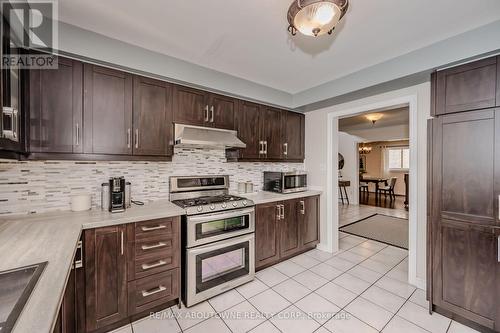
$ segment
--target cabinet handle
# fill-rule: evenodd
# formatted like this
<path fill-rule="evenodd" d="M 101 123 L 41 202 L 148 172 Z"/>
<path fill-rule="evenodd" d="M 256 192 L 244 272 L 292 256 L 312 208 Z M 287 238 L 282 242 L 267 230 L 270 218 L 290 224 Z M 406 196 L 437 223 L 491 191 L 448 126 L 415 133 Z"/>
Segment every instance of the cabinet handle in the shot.
<path fill-rule="evenodd" d="M 139 131 L 137 128 L 135 131 L 135 147 L 136 149 L 139 148 Z"/>
<path fill-rule="evenodd" d="M 77 121 L 76 126 L 76 146 L 79 146 L 80 144 L 80 133 L 79 124 Z"/>
<path fill-rule="evenodd" d="M 259 141 L 259 155 L 262 155 L 263 153 L 263 141 Z"/>
<path fill-rule="evenodd" d="M 267 141 L 264 141 L 264 154 L 267 155 L 268 151 L 267 150 L 268 146 L 267 145 Z"/>
<path fill-rule="evenodd" d="M 142 267 L 142 270 L 147 270 L 158 267 L 162 266 L 167 264 L 167 262 L 163 260 L 158 260 L 160 261 L 150 264 L 144 264 L 140 267 Z"/>
<path fill-rule="evenodd" d="M 74 262 L 74 267 L 75 269 L 82 268 L 83 266 L 83 254 L 82 241 L 79 241 L 77 244 L 76 254 L 75 257 L 79 259 Z"/>
<path fill-rule="evenodd" d="M 141 227 L 141 230 L 145 232 L 150 231 L 162 229 L 165 229 L 166 227 L 166 225 L 156 225 L 158 226 L 150 227 L 144 227 L 146 226 Z"/>
<path fill-rule="evenodd" d="M 145 297 L 153 295 L 161 292 L 166 290 L 166 288 L 165 287 L 160 285 L 157 288 L 149 290 L 143 290 L 142 292 L 142 296 Z"/>
<path fill-rule="evenodd" d="M 141 246 L 142 250 L 149 250 L 163 247 L 167 245 L 166 243 L 162 242 L 158 242 L 157 244 L 151 245 L 143 245 Z"/>
<path fill-rule="evenodd" d="M 284 147 L 284 153 L 283 153 L 286 157 L 288 154 L 288 143 L 284 143 L 283 145 Z"/>
<path fill-rule="evenodd" d="M 285 219 L 285 211 L 284 207 L 285 209 L 284 205 L 280 205 L 281 207 L 281 219 Z"/>
<path fill-rule="evenodd" d="M 500 195 L 498 195 L 498 218 L 500 221 Z"/>
<path fill-rule="evenodd" d="M 129 127 L 127 130 L 127 148 L 131 148 L 131 130 Z"/>
<path fill-rule="evenodd" d="M 301 206 L 300 213 L 303 215 L 305 215 L 305 203 L 302 199 L 300 202 Z"/>
<path fill-rule="evenodd" d="M 210 121 L 212 124 L 214 121 L 214 106 L 212 105 L 210 109 L 211 116 Z"/>
<path fill-rule="evenodd" d="M 209 121 L 209 107 L 207 104 L 204 109 L 205 114 L 204 121 L 207 122 Z"/>
<path fill-rule="evenodd" d="M 277 217 L 276 215 L 277 220 L 280 220 L 281 218 L 281 205 L 276 205 L 277 211 Z"/>
<path fill-rule="evenodd" d="M 498 250 L 497 259 L 499 263 L 500 261 L 500 236 L 498 236 L 497 241 L 497 252 Z"/>
<path fill-rule="evenodd" d="M 124 253 L 124 233 L 125 232 L 121 231 L 121 255 L 125 254 Z"/>

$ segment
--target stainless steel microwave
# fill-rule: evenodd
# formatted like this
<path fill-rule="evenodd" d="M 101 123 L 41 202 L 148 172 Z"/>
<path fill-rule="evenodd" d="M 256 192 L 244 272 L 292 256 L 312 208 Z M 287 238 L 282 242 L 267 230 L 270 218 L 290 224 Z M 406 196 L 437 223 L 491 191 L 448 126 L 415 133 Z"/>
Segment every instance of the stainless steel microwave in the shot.
<path fill-rule="evenodd" d="M 306 191 L 307 189 L 307 174 L 303 171 L 295 171 L 291 172 L 264 172 L 264 190 L 267 191 L 281 193 L 290 193 Z"/>

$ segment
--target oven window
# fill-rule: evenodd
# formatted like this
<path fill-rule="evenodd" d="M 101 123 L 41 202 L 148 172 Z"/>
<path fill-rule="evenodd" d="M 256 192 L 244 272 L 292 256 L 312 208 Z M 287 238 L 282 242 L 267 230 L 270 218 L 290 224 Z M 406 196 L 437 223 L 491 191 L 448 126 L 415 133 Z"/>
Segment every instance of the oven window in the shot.
<path fill-rule="evenodd" d="M 249 242 L 247 241 L 242 243 L 201 254 L 196 256 L 196 288 L 197 292 L 202 292 L 235 279 L 249 274 Z"/>
<path fill-rule="evenodd" d="M 212 221 L 201 223 L 196 224 L 196 240 L 198 240 L 238 230 L 245 229 L 249 229 L 249 215 L 244 215 L 231 218 Z"/>
<path fill-rule="evenodd" d="M 284 179 L 284 190 L 291 189 L 305 187 L 307 186 L 307 176 L 305 175 L 297 175 L 293 176 L 285 176 Z"/>

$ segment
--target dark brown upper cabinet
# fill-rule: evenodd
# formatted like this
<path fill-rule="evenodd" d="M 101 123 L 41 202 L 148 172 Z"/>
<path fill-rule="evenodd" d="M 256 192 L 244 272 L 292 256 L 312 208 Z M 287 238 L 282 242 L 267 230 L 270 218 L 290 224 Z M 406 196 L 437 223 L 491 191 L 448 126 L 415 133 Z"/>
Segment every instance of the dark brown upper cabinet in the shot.
<path fill-rule="evenodd" d="M 282 154 L 283 150 L 282 142 L 281 127 L 282 111 L 278 109 L 269 107 L 262 108 L 261 127 L 260 137 L 263 142 L 263 146 L 262 158 L 272 160 L 278 160 L 282 158 Z"/>
<path fill-rule="evenodd" d="M 233 98 L 215 94 L 191 88 L 180 86 L 176 86 L 174 90 L 174 122 L 183 124 L 199 126 L 212 127 L 224 129 L 234 129 L 234 119 L 238 104 L 238 100 Z"/>
<path fill-rule="evenodd" d="M 283 155 L 282 155 L 285 160 L 291 160 L 295 161 L 304 159 L 305 143 L 305 115 L 293 112 L 283 112 L 282 119 L 282 125 L 283 143 L 282 145 Z"/>
<path fill-rule="evenodd" d="M 143 77 L 135 76 L 134 81 L 133 130 L 133 155 L 158 156 L 171 156 L 173 144 L 172 125 L 172 118 L 173 88 L 171 84 L 161 81 Z"/>
<path fill-rule="evenodd" d="M 237 110 L 238 106 L 238 100 L 233 98 L 214 94 L 208 94 L 209 116 L 209 124 L 216 128 L 233 130 L 235 126 L 235 114 Z"/>
<path fill-rule="evenodd" d="M 246 144 L 246 148 L 240 150 L 240 159 L 260 159 L 264 150 L 262 140 L 260 134 L 261 122 L 262 114 L 261 110 L 262 106 L 261 105 L 245 101 L 241 101 L 237 115 L 237 127 L 238 137 Z"/>
<path fill-rule="evenodd" d="M 174 91 L 174 122 L 183 124 L 200 126 L 204 126 L 209 120 L 209 108 L 206 99 L 206 92 L 182 86 L 175 86 Z"/>
<path fill-rule="evenodd" d="M 435 115 L 438 115 L 495 107 L 497 95 L 497 58 L 489 58 L 438 72 L 437 71 L 436 86 L 436 96 Z"/>
<path fill-rule="evenodd" d="M 84 153 L 97 154 L 120 155 L 132 155 L 133 136 L 132 119 L 132 103 L 133 75 L 124 72 L 85 63 L 84 68 Z"/>
<path fill-rule="evenodd" d="M 127 318 L 128 314 L 127 299 L 128 299 L 127 286 L 127 252 L 125 248 L 126 234 L 126 225 L 113 226 L 86 230 L 84 236 L 85 252 L 84 250 L 86 309 L 86 329 L 88 333 L 115 323 L 123 319 Z"/>
<path fill-rule="evenodd" d="M 58 69 L 39 69 L 30 71 L 30 151 L 37 153 L 83 153 L 83 115 L 82 111 L 83 99 L 82 93 L 83 75 L 83 64 L 79 61 L 63 58 L 58 58 Z"/>

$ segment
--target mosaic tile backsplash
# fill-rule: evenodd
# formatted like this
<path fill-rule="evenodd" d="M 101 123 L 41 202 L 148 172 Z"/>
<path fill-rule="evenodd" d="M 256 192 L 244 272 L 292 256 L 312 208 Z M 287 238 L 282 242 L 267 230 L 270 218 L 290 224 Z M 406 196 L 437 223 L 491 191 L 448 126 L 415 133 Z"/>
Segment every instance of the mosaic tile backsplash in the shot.
<path fill-rule="evenodd" d="M 230 176 L 231 191 L 237 191 L 237 182 L 248 181 L 253 182 L 255 191 L 262 190 L 262 171 L 282 171 L 304 170 L 304 165 L 300 163 L 277 163 L 261 162 L 227 163 L 224 150 L 189 148 L 176 148 L 172 162 L 93 162 L 59 161 L 35 161 L 21 162 L 9 160 L 0 160 L 0 215 L 39 213 L 58 210 L 70 210 L 70 199 L 72 195 L 87 193 L 92 194 L 92 206 L 97 209 L 100 205 L 101 183 L 106 182 L 111 176 L 123 176 L 132 183 L 132 200 L 151 201 L 169 198 L 169 177 L 187 175 L 219 175 L 226 174 Z"/>

